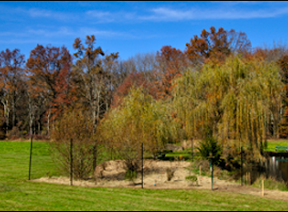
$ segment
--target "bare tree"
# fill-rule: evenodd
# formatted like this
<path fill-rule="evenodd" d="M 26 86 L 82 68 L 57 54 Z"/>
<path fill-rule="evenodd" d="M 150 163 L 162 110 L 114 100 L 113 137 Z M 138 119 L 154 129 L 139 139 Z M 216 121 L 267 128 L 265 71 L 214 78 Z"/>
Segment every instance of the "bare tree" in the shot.
<path fill-rule="evenodd" d="M 21 67 L 24 63 L 24 55 L 20 54 L 20 50 L 16 49 L 12 51 L 6 48 L 6 52 L 2 51 L 0 54 L 0 75 L 1 91 L 2 93 L 1 98 L 1 102 L 4 107 L 4 113 L 6 125 L 6 135 L 8 132 L 10 114 L 10 110 L 12 110 L 12 126 L 16 126 L 16 104 L 22 95 L 19 91 L 19 87 L 21 87 L 22 81 L 22 77 L 24 73 L 24 69 Z"/>

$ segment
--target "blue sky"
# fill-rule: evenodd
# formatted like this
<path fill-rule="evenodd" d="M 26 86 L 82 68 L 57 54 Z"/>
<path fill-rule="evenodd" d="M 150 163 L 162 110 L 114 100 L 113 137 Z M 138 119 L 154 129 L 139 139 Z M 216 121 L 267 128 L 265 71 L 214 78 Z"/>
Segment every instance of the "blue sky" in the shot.
<path fill-rule="evenodd" d="M 222 27 L 227 30 L 234 29 L 238 32 L 242 31 L 246 33 L 251 42 L 253 47 L 266 45 L 271 47 L 275 41 L 287 45 L 288 31 L 288 2 L 172 2 L 43 2 L 0 2 L 0 50 L 19 48 L 24 55 L 28 58 L 31 50 L 38 44 L 55 46 L 59 47 L 65 45 L 71 53 L 75 52 L 72 47 L 75 38 L 79 37 L 84 41 L 86 35 L 96 35 L 96 46 L 101 46 L 105 53 L 118 52 L 121 59 L 126 59 L 138 53 L 155 52 L 165 45 L 170 45 L 179 49 L 184 50 L 187 42 L 195 35 L 199 35 L 204 28 L 208 30 L 211 26 Z"/>

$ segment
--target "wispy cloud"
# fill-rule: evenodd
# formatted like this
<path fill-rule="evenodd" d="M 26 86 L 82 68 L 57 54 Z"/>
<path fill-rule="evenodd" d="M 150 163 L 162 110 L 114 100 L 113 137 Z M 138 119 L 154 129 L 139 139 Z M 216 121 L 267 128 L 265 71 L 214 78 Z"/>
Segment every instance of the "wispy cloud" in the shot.
<path fill-rule="evenodd" d="M 124 11 L 92 10 L 72 12 L 66 12 L 36 8 L 32 8 L 28 9 L 23 7 L 16 7 L 14 8 L 5 6 L 0 8 L 0 18 L 3 17 L 3 20 L 7 19 L 7 15 L 12 18 L 18 18 L 20 21 L 26 16 L 36 19 L 53 19 L 58 22 L 61 21 L 72 21 L 80 23 L 88 22 L 92 24 L 99 23 L 131 23 L 149 21 L 157 22 L 162 21 L 172 22 L 176 21 L 195 20 L 220 19 L 241 19 L 264 18 L 276 17 L 281 15 L 288 14 L 288 7 L 287 3 L 281 3 L 261 2 L 242 1 L 238 2 L 218 2 L 208 3 L 206 8 L 200 7 L 196 7 L 188 9 L 187 8 L 183 9 L 173 7 L 173 8 L 165 6 L 150 9 L 146 6 L 134 10 Z M 254 5 L 259 4 L 258 10 Z M 88 2 L 84 2 L 84 4 L 89 4 Z"/>
<path fill-rule="evenodd" d="M 25 12 L 29 14 L 30 17 L 37 18 L 42 18 L 40 17 L 47 18 L 51 18 L 59 20 L 69 20 L 73 19 L 74 16 L 75 18 L 75 13 L 74 15 L 67 13 L 66 13 L 55 11 L 48 10 L 42 9 L 33 8 L 25 11 Z"/>
<path fill-rule="evenodd" d="M 63 36 L 70 36 L 75 34 L 75 32 L 74 32 L 68 28 L 66 27 L 61 27 L 57 30 L 53 30 L 41 29 L 31 29 L 27 30 L 27 33 L 31 35 L 40 35 L 46 37 L 51 37 L 58 36 L 56 37 Z"/>
<path fill-rule="evenodd" d="M 239 7 L 236 5 L 252 5 L 260 3 L 258 2 L 252 2 L 249 1 L 245 2 L 230 2 L 224 6 L 224 4 L 220 7 L 215 8 L 215 7 L 207 9 L 200 8 L 184 9 L 175 9 L 165 7 L 161 7 L 150 9 L 144 16 L 142 11 L 137 13 L 135 12 L 112 12 L 95 10 L 91 10 L 86 12 L 86 18 L 91 17 L 95 18 L 96 22 L 126 22 L 126 23 L 138 21 L 152 21 L 156 22 L 163 21 L 175 21 L 196 20 L 219 19 L 241 19 L 264 18 L 269 18 L 276 17 L 281 15 L 288 14 L 288 6 L 274 8 L 268 7 L 265 9 L 255 9 Z"/>
<path fill-rule="evenodd" d="M 109 39 L 113 38 L 122 39 L 133 39 L 142 38 L 144 35 L 139 36 L 135 33 L 131 32 L 116 31 L 110 30 L 104 30 L 100 28 L 92 27 L 83 27 L 77 28 L 59 27 L 58 29 L 36 28 L 30 28 L 26 29 L 19 33 L 12 31 L 0 32 L 0 43 L 14 43 L 12 42 L 19 43 L 36 43 L 35 39 L 40 40 L 46 39 L 53 41 L 53 43 L 60 41 L 58 40 L 68 39 L 72 40 L 77 37 L 81 37 L 84 39 L 86 35 L 94 35 L 98 38 L 104 39 L 108 38 Z"/>
<path fill-rule="evenodd" d="M 111 12 L 102 11 L 92 10 L 93 11 L 88 11 L 85 13 L 85 17 L 89 19 L 93 19 L 95 22 L 102 23 L 116 22 L 117 18 L 117 16 L 116 15 L 111 13 Z M 119 22 L 119 19 L 118 20 Z"/>
<path fill-rule="evenodd" d="M 275 10 L 267 9 L 256 10 L 252 10 L 226 9 L 201 9 L 179 10 L 162 7 L 158 8 L 151 9 L 152 15 L 142 16 L 138 19 L 153 21 L 176 21 L 193 20 L 216 19 L 240 19 L 263 18 L 269 18 L 274 17 L 285 14 L 288 14 L 288 7 L 280 8 Z"/>
<path fill-rule="evenodd" d="M 84 27 L 86 28 L 80 28 L 79 32 L 78 30 L 78 36 L 79 34 L 84 35 L 92 35 L 92 34 L 96 36 L 112 37 L 116 37 L 117 35 L 117 37 L 121 36 L 124 37 L 122 36 L 126 37 L 131 35 L 128 33 L 121 32 L 115 31 L 105 30 L 101 30 L 94 28 L 88 27 Z"/>
<path fill-rule="evenodd" d="M 86 14 L 86 18 L 92 17 L 92 18 L 96 19 L 97 22 L 118 22 L 130 20 L 135 20 L 137 17 L 135 13 L 127 12 L 121 11 L 123 12 L 113 12 L 94 10 L 90 10 L 85 13 Z"/>
<path fill-rule="evenodd" d="M 37 19 L 42 18 L 46 18 L 52 19 L 64 21 L 62 20 L 71 20 L 75 19 L 78 15 L 78 14 L 66 12 L 62 12 L 50 10 L 36 8 L 32 8 L 28 9 L 23 7 L 16 7 L 2 6 L 0 9 L 1 15 L 7 16 L 10 18 L 14 18 L 16 14 L 16 19 L 26 19 L 26 17 L 37 18 Z"/>

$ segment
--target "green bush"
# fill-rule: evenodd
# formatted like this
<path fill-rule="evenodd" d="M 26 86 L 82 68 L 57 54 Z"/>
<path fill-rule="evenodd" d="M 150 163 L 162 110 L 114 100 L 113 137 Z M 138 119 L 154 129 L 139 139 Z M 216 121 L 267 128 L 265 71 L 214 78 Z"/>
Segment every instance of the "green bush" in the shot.
<path fill-rule="evenodd" d="M 193 183 L 197 183 L 195 184 L 198 185 L 197 176 L 193 175 L 189 176 L 186 176 L 185 179 Z"/>
<path fill-rule="evenodd" d="M 186 176 L 185 179 L 191 181 L 197 181 L 197 176 L 193 175 L 189 176 Z"/>
<path fill-rule="evenodd" d="M 218 142 L 213 136 L 209 135 L 203 140 L 205 141 L 200 142 L 199 147 L 197 148 L 199 152 L 201 158 L 208 160 L 209 160 L 208 158 L 210 155 L 211 152 L 213 157 L 212 160 L 213 164 L 219 164 L 221 155 L 222 155 L 222 149 L 221 145 L 218 144 Z"/>
<path fill-rule="evenodd" d="M 133 182 L 137 177 L 137 172 L 132 170 L 128 169 L 125 175 L 125 179 Z"/>

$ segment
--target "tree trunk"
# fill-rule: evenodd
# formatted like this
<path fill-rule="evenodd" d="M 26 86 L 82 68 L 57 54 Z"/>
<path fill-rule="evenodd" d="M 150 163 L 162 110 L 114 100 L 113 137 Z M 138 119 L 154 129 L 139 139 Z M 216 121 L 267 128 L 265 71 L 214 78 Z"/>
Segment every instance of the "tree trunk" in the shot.
<path fill-rule="evenodd" d="M 15 101 L 13 97 L 12 100 L 12 127 L 16 126 L 16 121 L 15 106 Z"/>
<path fill-rule="evenodd" d="M 47 132 L 49 138 L 50 136 L 50 117 L 51 113 L 51 109 L 49 106 L 49 111 L 47 117 Z"/>
<path fill-rule="evenodd" d="M 41 127 L 40 118 L 38 118 L 37 122 L 38 130 L 38 134 L 41 135 Z"/>
<path fill-rule="evenodd" d="M 28 99 L 29 97 L 29 119 L 30 117 L 29 123 L 30 133 L 30 137 L 31 137 L 33 133 L 33 129 L 32 126 L 33 128 L 34 114 L 34 109 L 32 103 L 31 97 L 29 95 Z"/>
<path fill-rule="evenodd" d="M 37 116 L 37 127 L 38 127 L 37 131 L 40 136 L 41 132 L 41 128 L 40 115 L 40 108 L 39 106 L 37 113 L 38 111 Z"/>
<path fill-rule="evenodd" d="M 100 90 L 98 91 L 97 100 L 97 124 L 98 124 L 100 117 Z M 96 129 L 96 126 L 95 127 Z"/>
<path fill-rule="evenodd" d="M 6 126 L 6 135 L 8 135 L 9 123 L 9 116 L 10 112 L 8 103 L 10 102 L 7 100 L 3 100 L 1 101 L 4 107 L 4 115 Z"/>

